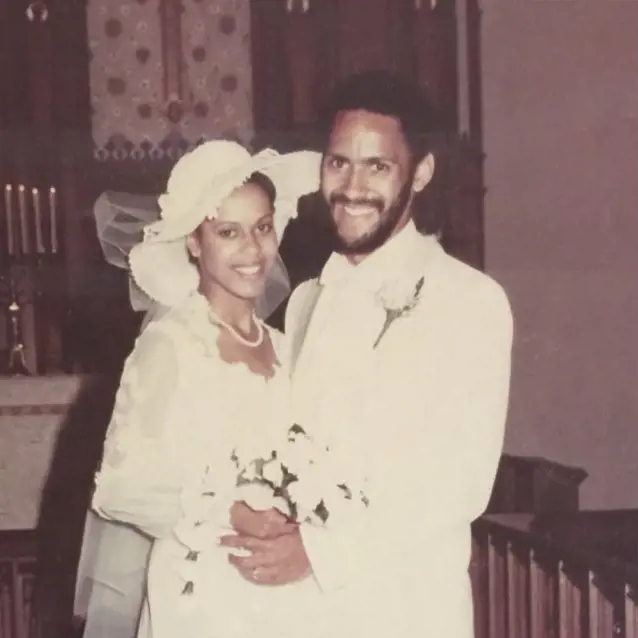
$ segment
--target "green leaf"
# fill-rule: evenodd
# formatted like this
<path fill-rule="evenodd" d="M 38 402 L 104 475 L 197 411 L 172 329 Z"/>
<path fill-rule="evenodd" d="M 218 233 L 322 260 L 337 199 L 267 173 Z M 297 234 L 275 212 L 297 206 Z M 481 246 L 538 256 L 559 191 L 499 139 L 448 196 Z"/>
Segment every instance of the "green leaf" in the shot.
<path fill-rule="evenodd" d="M 298 481 L 298 477 L 294 473 L 290 472 L 286 466 L 283 465 L 281 466 L 283 475 L 282 486 L 283 488 L 287 488 L 291 484 Z"/>
<path fill-rule="evenodd" d="M 313 511 L 324 524 L 329 518 L 329 512 L 327 508 L 323 499 L 318 504 Z"/>
<path fill-rule="evenodd" d="M 291 434 L 301 434 L 306 435 L 306 433 L 302 426 L 301 426 L 297 424 L 293 424 L 289 429 L 288 432 Z"/>

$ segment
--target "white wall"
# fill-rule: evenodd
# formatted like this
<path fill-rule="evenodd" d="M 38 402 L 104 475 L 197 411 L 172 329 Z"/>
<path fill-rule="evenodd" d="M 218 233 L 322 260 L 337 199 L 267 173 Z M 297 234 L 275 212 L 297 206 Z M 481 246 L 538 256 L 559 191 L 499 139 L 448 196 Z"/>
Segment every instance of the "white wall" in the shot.
<path fill-rule="evenodd" d="M 483 80 L 487 194 L 486 205 L 486 260 L 488 271 L 505 284 L 511 296 L 517 321 L 514 376 L 507 448 L 512 453 L 541 456 L 583 467 L 591 474 L 582 487 L 582 506 L 592 508 L 638 507 L 638 1 L 629 0 L 489 0 L 483 6 Z"/>

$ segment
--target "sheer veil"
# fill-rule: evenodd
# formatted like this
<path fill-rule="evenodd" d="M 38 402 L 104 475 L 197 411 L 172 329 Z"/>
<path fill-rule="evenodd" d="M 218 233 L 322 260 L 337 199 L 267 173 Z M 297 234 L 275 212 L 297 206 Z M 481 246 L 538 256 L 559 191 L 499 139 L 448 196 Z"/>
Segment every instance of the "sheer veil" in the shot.
<path fill-rule="evenodd" d="M 107 191 L 98 198 L 94 207 L 94 214 L 98 238 L 105 258 L 109 264 L 128 270 L 128 256 L 133 246 L 142 240 L 144 227 L 159 218 L 160 214 L 156 196 Z M 257 303 L 257 313 L 263 319 L 267 319 L 288 296 L 291 290 L 290 277 L 280 256 L 268 276 L 264 293 Z M 157 310 L 157 303 L 144 293 L 135 283 L 129 276 L 130 303 L 135 311 L 144 311 L 153 316 Z"/>

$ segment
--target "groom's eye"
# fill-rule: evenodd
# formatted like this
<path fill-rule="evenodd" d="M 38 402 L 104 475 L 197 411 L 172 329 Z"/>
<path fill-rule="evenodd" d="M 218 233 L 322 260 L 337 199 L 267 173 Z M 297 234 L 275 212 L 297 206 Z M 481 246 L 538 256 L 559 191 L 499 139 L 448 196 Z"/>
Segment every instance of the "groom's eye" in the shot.
<path fill-rule="evenodd" d="M 386 163 L 381 161 L 374 161 L 370 166 L 373 173 L 377 174 L 382 173 L 386 173 L 390 170 L 390 166 Z"/>
<path fill-rule="evenodd" d="M 346 161 L 343 157 L 333 156 L 329 158 L 328 162 L 328 166 L 331 168 L 337 169 L 337 170 L 342 168 L 346 165 Z"/>

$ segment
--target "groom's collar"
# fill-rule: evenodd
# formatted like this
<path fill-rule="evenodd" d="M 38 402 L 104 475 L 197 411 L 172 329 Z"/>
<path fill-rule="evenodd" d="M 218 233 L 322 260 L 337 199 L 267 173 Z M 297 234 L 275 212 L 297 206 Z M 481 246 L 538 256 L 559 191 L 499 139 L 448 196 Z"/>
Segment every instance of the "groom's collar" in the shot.
<path fill-rule="evenodd" d="M 348 284 L 359 288 L 376 291 L 389 280 L 400 278 L 402 274 L 411 274 L 416 260 L 421 261 L 421 259 L 432 245 L 438 245 L 435 236 L 423 236 L 417 229 L 414 223 L 411 219 L 406 226 L 383 245 L 355 266 L 343 255 L 336 253 L 332 254 L 325 265 L 319 279 L 320 285 L 331 285 L 335 283 Z"/>

